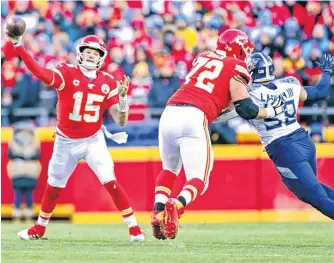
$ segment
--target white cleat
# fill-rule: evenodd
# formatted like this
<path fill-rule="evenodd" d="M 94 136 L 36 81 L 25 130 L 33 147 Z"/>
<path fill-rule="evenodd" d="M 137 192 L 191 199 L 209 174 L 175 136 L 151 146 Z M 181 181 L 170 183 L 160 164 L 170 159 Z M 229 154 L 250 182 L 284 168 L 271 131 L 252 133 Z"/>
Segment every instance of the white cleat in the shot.
<path fill-rule="evenodd" d="M 46 228 L 45 226 L 41 226 L 37 224 L 36 224 L 31 227 L 32 228 L 26 229 L 25 229 L 17 233 L 18 237 L 23 240 L 27 240 L 44 239 L 48 239 L 46 238 L 48 237 L 44 236 Z"/>
<path fill-rule="evenodd" d="M 141 242 L 145 241 L 145 239 L 144 234 L 139 234 L 141 235 L 131 236 L 130 241 L 131 242 Z"/>
<path fill-rule="evenodd" d="M 28 229 L 25 229 L 17 233 L 17 235 L 20 239 L 25 240 L 26 240 L 37 239 L 32 236 L 29 236 L 28 233 Z"/>
<path fill-rule="evenodd" d="M 141 228 L 137 225 L 138 226 L 134 226 L 130 228 L 129 227 L 130 241 L 131 242 L 143 242 L 145 240 L 144 235 L 144 234 Z"/>

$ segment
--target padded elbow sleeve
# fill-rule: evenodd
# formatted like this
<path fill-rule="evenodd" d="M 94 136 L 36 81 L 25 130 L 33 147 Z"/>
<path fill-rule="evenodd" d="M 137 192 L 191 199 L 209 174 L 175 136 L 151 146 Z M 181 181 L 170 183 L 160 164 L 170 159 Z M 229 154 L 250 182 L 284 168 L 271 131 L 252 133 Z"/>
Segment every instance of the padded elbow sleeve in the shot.
<path fill-rule="evenodd" d="M 234 102 L 235 107 L 236 111 L 240 117 L 244 118 L 244 119 L 248 120 L 256 118 L 259 112 L 259 107 L 253 103 L 251 99 L 249 98 L 248 98 Z"/>

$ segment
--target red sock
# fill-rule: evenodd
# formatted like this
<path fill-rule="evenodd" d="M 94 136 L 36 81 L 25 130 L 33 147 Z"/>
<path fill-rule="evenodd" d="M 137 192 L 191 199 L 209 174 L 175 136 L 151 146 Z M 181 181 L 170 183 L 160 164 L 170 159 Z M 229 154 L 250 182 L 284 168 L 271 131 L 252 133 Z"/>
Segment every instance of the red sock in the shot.
<path fill-rule="evenodd" d="M 197 197 L 197 196 L 201 194 L 205 186 L 203 181 L 197 178 L 193 178 L 186 183 L 178 197 L 178 199 L 182 202 L 184 206 L 188 205 L 190 202 L 194 201 Z"/>
<path fill-rule="evenodd" d="M 47 225 L 51 217 L 52 213 L 56 206 L 57 200 L 58 199 L 63 188 L 59 188 L 51 186 L 47 183 L 45 190 L 42 200 L 41 207 L 38 220 L 38 224 L 45 226 Z"/>
<path fill-rule="evenodd" d="M 165 204 L 170 196 L 176 179 L 177 175 L 168 170 L 162 170 L 157 177 L 156 181 L 155 194 L 155 203 L 161 203 Z"/>
<path fill-rule="evenodd" d="M 129 199 L 126 193 L 122 187 L 118 182 L 114 180 L 104 184 L 104 186 L 109 193 L 113 199 L 114 203 L 121 214 L 124 218 L 131 216 L 133 213 L 132 209 L 130 205 Z"/>

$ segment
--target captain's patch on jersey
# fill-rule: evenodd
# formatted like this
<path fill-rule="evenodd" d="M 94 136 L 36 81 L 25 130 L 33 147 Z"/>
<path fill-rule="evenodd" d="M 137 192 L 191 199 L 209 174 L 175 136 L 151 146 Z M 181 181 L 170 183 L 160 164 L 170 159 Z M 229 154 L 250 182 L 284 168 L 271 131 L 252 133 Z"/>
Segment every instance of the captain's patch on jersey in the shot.
<path fill-rule="evenodd" d="M 79 86 L 80 82 L 79 80 L 75 79 L 73 81 L 73 85 L 75 86 Z"/>

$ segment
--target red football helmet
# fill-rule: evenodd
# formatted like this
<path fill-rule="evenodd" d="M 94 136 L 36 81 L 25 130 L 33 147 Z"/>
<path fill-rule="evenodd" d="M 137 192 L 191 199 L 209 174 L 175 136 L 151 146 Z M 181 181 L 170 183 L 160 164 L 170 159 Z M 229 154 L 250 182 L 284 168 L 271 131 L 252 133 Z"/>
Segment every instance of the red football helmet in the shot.
<path fill-rule="evenodd" d="M 230 57 L 234 57 L 241 60 L 245 61 L 247 57 L 251 54 L 254 48 L 254 46 L 249 39 L 247 35 L 247 34 L 240 30 L 234 29 L 228 29 L 221 34 L 218 39 L 217 44 L 216 50 L 218 50 L 226 52 L 226 55 Z"/>
<path fill-rule="evenodd" d="M 79 42 L 76 47 L 77 53 L 77 59 L 78 63 L 87 69 L 92 70 L 96 70 L 100 68 L 102 66 L 107 55 L 107 52 L 106 45 L 102 39 L 95 35 L 88 35 L 90 36 L 83 37 Z M 100 57 L 93 62 L 94 61 L 88 61 L 85 57 L 83 53 L 83 52 L 85 48 L 90 48 L 99 51 L 100 55 Z"/>

